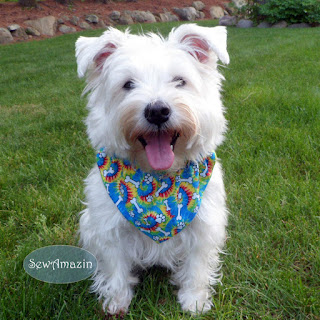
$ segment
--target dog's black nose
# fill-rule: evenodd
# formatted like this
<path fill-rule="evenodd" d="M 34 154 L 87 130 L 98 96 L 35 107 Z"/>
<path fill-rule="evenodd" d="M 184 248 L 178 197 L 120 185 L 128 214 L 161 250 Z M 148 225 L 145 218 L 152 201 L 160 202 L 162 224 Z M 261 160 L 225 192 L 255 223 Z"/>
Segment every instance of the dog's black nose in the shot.
<path fill-rule="evenodd" d="M 171 112 L 170 107 L 165 103 L 161 101 L 157 101 L 147 105 L 145 109 L 144 114 L 145 117 L 149 123 L 154 124 L 158 126 L 162 125 L 164 123 L 169 120 Z"/>

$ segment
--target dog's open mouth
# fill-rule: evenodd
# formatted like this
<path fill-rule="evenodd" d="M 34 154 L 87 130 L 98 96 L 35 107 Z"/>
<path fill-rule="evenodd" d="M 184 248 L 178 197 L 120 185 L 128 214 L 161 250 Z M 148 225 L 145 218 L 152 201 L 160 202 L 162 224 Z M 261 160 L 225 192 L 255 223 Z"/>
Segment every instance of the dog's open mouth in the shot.
<path fill-rule="evenodd" d="M 145 149 L 148 161 L 151 167 L 155 170 L 165 170 L 169 169 L 172 165 L 174 161 L 174 148 L 178 138 L 179 138 L 179 133 L 177 132 L 172 133 L 163 131 L 158 131 L 157 133 L 153 133 L 141 136 L 140 135 L 138 139 L 141 143 Z"/>

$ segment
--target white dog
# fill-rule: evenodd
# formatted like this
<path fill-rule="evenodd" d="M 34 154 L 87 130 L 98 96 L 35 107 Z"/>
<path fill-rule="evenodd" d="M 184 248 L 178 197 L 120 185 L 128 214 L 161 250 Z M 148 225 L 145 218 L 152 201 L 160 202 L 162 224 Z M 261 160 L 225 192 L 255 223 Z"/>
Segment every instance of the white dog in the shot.
<path fill-rule="evenodd" d="M 173 30 L 166 39 L 157 34 L 136 35 L 110 28 L 101 36 L 90 38 L 80 37 L 76 43 L 76 53 L 79 76 L 87 79 L 86 93 L 90 92 L 88 102 L 87 132 L 93 147 L 98 151 L 97 162 L 86 180 L 86 195 L 87 207 L 82 213 L 80 221 L 80 234 L 82 246 L 97 256 L 98 266 L 92 288 L 103 302 L 103 308 L 110 314 L 122 313 L 127 311 L 133 296 L 133 287 L 138 281 L 133 269 L 159 265 L 172 270 L 172 282 L 179 287 L 178 299 L 183 310 L 195 313 L 208 311 L 212 305 L 212 286 L 219 281 L 219 254 L 222 250 L 226 237 L 227 213 L 221 166 L 215 158 L 214 150 L 222 143 L 226 125 L 220 94 L 222 77 L 217 68 L 218 59 L 227 65 L 229 58 L 226 48 L 226 29 L 222 27 L 208 28 L 185 24 Z"/>

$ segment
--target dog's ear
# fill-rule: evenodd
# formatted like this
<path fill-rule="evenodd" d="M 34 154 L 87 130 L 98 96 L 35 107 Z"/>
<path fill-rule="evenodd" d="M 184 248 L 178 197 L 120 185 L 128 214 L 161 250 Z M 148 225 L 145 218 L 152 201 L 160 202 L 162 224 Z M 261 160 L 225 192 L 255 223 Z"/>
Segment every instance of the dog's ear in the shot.
<path fill-rule="evenodd" d="M 80 37 L 76 42 L 76 54 L 78 69 L 78 75 L 80 78 L 85 76 L 86 72 L 91 69 L 101 71 L 104 64 L 107 59 L 122 43 L 129 32 L 130 31 L 122 32 L 114 28 L 110 28 L 104 32 L 102 36 L 98 37 Z"/>
<path fill-rule="evenodd" d="M 175 29 L 170 33 L 168 38 L 169 42 L 173 42 L 179 44 L 183 50 L 188 52 L 202 63 L 207 63 L 210 59 L 210 54 L 213 52 L 217 57 L 220 60 L 225 64 L 229 64 L 229 56 L 227 50 L 227 32 L 225 27 L 215 27 L 211 28 L 207 27 L 201 27 L 194 24 L 185 24 Z"/>

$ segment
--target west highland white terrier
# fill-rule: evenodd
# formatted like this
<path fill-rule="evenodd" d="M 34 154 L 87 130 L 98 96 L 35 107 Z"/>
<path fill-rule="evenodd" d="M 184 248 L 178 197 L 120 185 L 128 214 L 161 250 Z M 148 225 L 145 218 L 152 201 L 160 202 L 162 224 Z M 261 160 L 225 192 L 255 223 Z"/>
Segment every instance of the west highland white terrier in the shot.
<path fill-rule="evenodd" d="M 198 313 L 208 311 L 212 305 L 212 288 L 220 279 L 219 257 L 226 238 L 227 213 L 222 170 L 214 151 L 222 143 L 226 125 L 220 91 L 223 76 L 218 71 L 218 60 L 225 64 L 230 63 L 226 47 L 226 29 L 222 27 L 208 28 L 186 23 L 171 31 L 167 39 L 157 34 L 135 35 L 110 28 L 99 37 L 80 37 L 76 43 L 76 54 L 78 66 L 78 76 L 87 78 L 88 108 L 89 112 L 86 122 L 88 135 L 93 147 L 97 152 L 97 162 L 85 181 L 86 209 L 82 212 L 80 220 L 80 240 L 83 247 L 93 253 L 99 262 L 92 287 L 102 301 L 104 310 L 111 314 L 127 312 L 133 296 L 133 286 L 138 283 L 136 269 L 158 265 L 172 270 L 172 283 L 179 287 L 178 300 L 183 310 Z"/>

